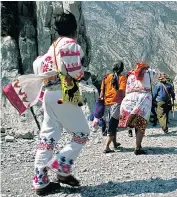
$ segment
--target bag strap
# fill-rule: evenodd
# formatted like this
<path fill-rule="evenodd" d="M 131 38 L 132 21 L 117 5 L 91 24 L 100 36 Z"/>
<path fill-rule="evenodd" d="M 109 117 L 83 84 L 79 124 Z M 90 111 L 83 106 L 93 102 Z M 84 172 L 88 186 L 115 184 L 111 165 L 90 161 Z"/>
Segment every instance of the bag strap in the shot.
<path fill-rule="evenodd" d="M 118 89 L 117 92 L 119 89 L 119 83 L 120 75 L 117 76 L 117 81 Z"/>
<path fill-rule="evenodd" d="M 148 71 L 150 82 L 151 90 L 151 94 L 152 92 L 152 83 L 151 79 L 150 72 Z"/>
<path fill-rule="evenodd" d="M 103 100 L 105 97 L 105 88 L 106 86 L 105 81 L 105 77 L 103 81 L 104 82 L 103 85 L 104 83 L 103 90 Z"/>
<path fill-rule="evenodd" d="M 58 73 L 59 71 L 56 57 L 56 41 L 53 42 L 54 52 L 54 58 L 57 70 Z"/>
<path fill-rule="evenodd" d="M 163 83 L 161 83 L 163 87 L 169 98 L 170 100 L 171 98 L 171 97 L 167 89 Z"/>
<path fill-rule="evenodd" d="M 54 51 L 54 58 L 57 70 L 57 72 L 59 72 L 60 73 L 57 61 L 56 54 L 56 47 L 58 43 L 60 42 L 63 37 L 61 37 L 58 41 L 58 42 L 54 41 L 53 43 Z"/>
<path fill-rule="evenodd" d="M 105 79 L 107 76 L 108 75 L 104 76 L 103 83 L 103 100 L 105 97 L 105 90 L 106 86 Z"/>
<path fill-rule="evenodd" d="M 63 75 L 61 71 L 59 69 L 56 56 L 56 47 L 58 43 L 60 42 L 63 37 L 61 37 L 58 41 L 58 42 L 54 41 L 53 43 L 54 51 L 54 57 L 57 70 L 57 72 L 60 72 L 58 73 Z M 66 68 L 67 75 L 66 76 L 70 77 Z M 74 80 L 74 79 L 73 78 L 73 80 Z"/>

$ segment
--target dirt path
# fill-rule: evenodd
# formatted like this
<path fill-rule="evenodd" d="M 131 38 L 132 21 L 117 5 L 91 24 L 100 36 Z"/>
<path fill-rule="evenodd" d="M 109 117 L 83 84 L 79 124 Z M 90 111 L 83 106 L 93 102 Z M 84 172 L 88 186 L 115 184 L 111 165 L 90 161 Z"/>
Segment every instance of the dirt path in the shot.
<path fill-rule="evenodd" d="M 127 137 L 127 130 L 121 131 L 118 134 L 118 140 L 121 144 L 122 148 L 113 154 L 102 154 L 103 149 L 104 139 L 101 135 L 100 131 L 96 133 L 92 133 L 89 141 L 74 166 L 73 173 L 77 178 L 81 180 L 81 188 L 72 188 L 62 185 L 62 189 L 53 194 L 48 195 L 54 197 L 94 197 L 137 196 L 158 197 L 162 196 L 167 197 L 173 197 L 177 196 L 177 111 L 175 112 L 175 121 L 170 117 L 170 125 L 169 134 L 163 134 L 158 125 L 155 129 L 149 125 L 143 142 L 143 146 L 147 151 L 148 155 L 135 156 L 133 153 L 133 149 L 135 142 L 135 137 L 131 138 Z M 36 196 L 32 190 L 31 179 L 33 175 L 34 149 L 36 142 L 33 140 L 18 140 L 14 142 L 7 142 L 1 141 L 1 187 L 2 197 L 27 197 Z M 67 135 L 61 140 L 61 144 L 68 140 L 69 136 Z"/>

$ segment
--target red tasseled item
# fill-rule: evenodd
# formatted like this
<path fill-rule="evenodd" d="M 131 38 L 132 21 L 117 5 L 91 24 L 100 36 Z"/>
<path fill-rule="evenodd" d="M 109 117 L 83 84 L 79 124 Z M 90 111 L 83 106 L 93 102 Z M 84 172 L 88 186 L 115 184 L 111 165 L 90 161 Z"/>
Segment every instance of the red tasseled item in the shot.
<path fill-rule="evenodd" d="M 62 104 L 63 102 L 60 98 L 57 102 L 58 104 Z"/>

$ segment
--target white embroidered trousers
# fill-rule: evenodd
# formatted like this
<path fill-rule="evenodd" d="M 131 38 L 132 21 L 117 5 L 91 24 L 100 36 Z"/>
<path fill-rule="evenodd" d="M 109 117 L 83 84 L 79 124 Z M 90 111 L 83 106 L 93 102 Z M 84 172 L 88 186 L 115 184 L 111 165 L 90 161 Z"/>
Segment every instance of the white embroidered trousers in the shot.
<path fill-rule="evenodd" d="M 39 188 L 48 183 L 48 181 L 46 182 L 39 179 L 46 173 L 46 167 L 48 167 L 53 171 L 63 176 L 68 176 L 70 173 L 71 167 L 88 139 L 89 133 L 90 133 L 88 125 L 84 115 L 81 108 L 77 104 L 68 103 L 58 104 L 57 101 L 61 96 L 61 91 L 52 91 L 46 90 L 44 95 L 43 102 L 44 118 L 40 134 L 40 141 L 37 147 L 37 151 L 35 159 L 35 181 L 33 178 L 33 185 Z M 70 143 L 66 144 L 64 148 L 58 153 L 54 155 L 53 150 L 58 142 L 60 138 L 63 127 L 70 133 L 72 133 L 72 138 Z M 41 169 L 45 169 L 44 173 Z"/>

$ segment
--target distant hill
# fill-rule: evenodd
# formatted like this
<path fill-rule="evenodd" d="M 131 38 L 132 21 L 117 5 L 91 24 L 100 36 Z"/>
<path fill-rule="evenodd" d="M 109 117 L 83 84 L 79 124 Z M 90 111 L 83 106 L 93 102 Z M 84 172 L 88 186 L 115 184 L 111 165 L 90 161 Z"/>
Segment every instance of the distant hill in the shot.
<path fill-rule="evenodd" d="M 169 74 L 174 78 L 177 73 L 177 2 L 105 2 L 107 1 L 99 2 L 94 2 L 86 1 L 81 3 L 85 20 L 85 24 L 87 29 L 87 35 L 90 37 L 92 46 L 91 51 L 91 63 L 89 68 L 92 73 L 97 74 L 101 78 L 104 74 L 110 70 L 113 63 L 117 58 L 121 58 L 125 63 L 127 70 L 133 67 L 137 61 L 145 60 L 149 63 L 151 67 L 160 69 L 160 70 Z"/>

